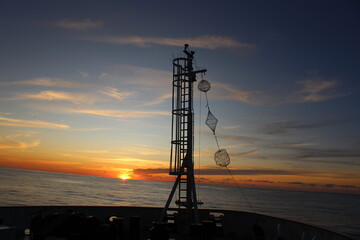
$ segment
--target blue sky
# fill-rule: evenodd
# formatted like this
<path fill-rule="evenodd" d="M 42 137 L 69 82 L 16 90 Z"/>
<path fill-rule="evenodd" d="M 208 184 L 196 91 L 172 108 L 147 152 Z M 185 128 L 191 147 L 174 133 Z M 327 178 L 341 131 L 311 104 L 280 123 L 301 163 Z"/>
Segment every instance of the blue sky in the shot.
<path fill-rule="evenodd" d="M 136 179 L 168 180 L 165 173 L 168 166 L 170 144 L 172 59 L 181 55 L 184 43 L 188 43 L 196 53 L 196 66 L 209 70 L 204 77 L 213 85 L 208 94 L 212 111 L 219 120 L 217 132 L 221 146 L 227 149 L 232 159 L 230 167 L 241 184 L 252 186 L 293 188 L 360 192 L 359 162 L 360 152 L 359 104 L 360 34 L 359 1 L 181 1 L 0 1 L 0 143 L 0 166 L 25 168 L 110 176 L 127 174 Z M 216 168 L 212 158 L 216 145 L 210 131 L 202 123 L 201 132 L 201 164 L 204 175 L 199 181 L 210 183 L 227 183 L 230 179 L 223 170 Z M 200 92 L 195 92 L 197 139 L 199 134 L 199 115 L 204 121 L 206 114 L 204 96 L 200 115 Z"/>

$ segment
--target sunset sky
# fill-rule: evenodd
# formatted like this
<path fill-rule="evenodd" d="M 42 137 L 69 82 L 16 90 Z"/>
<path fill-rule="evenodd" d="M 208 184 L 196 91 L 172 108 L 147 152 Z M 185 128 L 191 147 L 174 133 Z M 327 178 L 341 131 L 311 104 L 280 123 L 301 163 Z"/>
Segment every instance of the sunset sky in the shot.
<path fill-rule="evenodd" d="M 181 56 L 184 43 L 188 43 L 195 53 L 197 67 L 209 70 L 204 77 L 212 86 L 208 94 L 212 112 L 218 119 L 217 133 L 220 145 L 227 150 L 231 158 L 229 168 L 241 186 L 360 193 L 360 95 L 359 91 L 360 51 L 360 2 L 355 0 L 341 1 L 138 1 L 25 1 L 0 1 L 0 167 L 20 168 L 111 177 L 125 177 L 142 180 L 172 181 L 173 177 L 168 177 L 171 118 L 172 58 Z M 234 184 L 226 169 L 217 167 L 212 157 L 217 147 L 211 131 L 204 123 L 207 114 L 204 96 L 195 88 L 195 166 L 201 169 L 198 183 Z"/>

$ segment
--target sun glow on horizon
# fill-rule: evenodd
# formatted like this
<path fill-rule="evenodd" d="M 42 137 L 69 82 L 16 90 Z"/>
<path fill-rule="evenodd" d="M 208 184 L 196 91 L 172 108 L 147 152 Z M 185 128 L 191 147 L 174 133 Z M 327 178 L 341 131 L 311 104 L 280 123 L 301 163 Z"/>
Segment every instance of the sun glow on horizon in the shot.
<path fill-rule="evenodd" d="M 131 179 L 130 175 L 126 174 L 121 174 L 117 177 L 122 180 L 126 180 Z"/>

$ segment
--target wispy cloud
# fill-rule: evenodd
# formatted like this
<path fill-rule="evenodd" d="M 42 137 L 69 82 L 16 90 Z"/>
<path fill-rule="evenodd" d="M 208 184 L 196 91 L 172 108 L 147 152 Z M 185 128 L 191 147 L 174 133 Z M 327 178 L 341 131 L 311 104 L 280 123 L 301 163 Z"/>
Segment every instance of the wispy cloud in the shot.
<path fill-rule="evenodd" d="M 241 127 L 240 125 L 236 125 L 232 126 L 222 126 L 221 128 L 225 130 L 232 130 L 237 129 Z"/>
<path fill-rule="evenodd" d="M 252 137 L 236 135 L 221 135 L 217 137 L 219 138 L 228 140 L 237 141 L 245 142 L 249 142 L 251 143 L 266 140 L 262 138 Z"/>
<path fill-rule="evenodd" d="M 76 21 L 77 20 L 73 20 L 63 19 L 65 20 L 58 21 L 51 24 L 53 26 L 65 29 L 77 31 L 86 31 L 90 29 L 97 28 L 99 28 L 103 26 L 103 22 L 101 21 L 96 21 L 89 19 L 80 20 Z"/>
<path fill-rule="evenodd" d="M 301 86 L 300 93 L 301 98 L 300 96 L 302 102 L 320 102 L 328 100 L 335 98 L 342 97 L 350 94 L 350 92 L 339 92 L 337 88 L 340 85 L 338 81 L 334 80 L 328 80 L 317 77 L 315 78 L 311 78 L 302 80 L 297 82 L 297 84 Z"/>
<path fill-rule="evenodd" d="M 150 106 L 159 104 L 167 100 L 168 98 L 169 100 L 172 96 L 172 94 L 164 94 L 166 95 L 162 95 L 156 98 L 152 101 L 150 101 L 144 104 L 144 106 Z"/>
<path fill-rule="evenodd" d="M 232 176 L 233 175 L 297 175 L 308 174 L 311 172 L 307 171 L 299 170 L 277 169 L 231 169 Z M 138 169 L 134 169 L 134 173 L 142 175 L 149 174 L 157 174 L 168 173 L 170 169 L 164 168 L 140 168 Z M 228 175 L 228 173 L 225 169 L 221 168 L 202 168 L 201 170 L 201 174 L 204 175 Z"/>
<path fill-rule="evenodd" d="M 0 126 L 22 127 L 38 128 L 55 129 L 67 129 L 70 127 L 69 126 L 62 124 L 53 123 L 40 121 L 25 120 L 19 119 L 10 118 L 2 117 L 0 115 Z"/>
<path fill-rule="evenodd" d="M 282 155 L 272 156 L 278 159 L 282 159 L 294 161 L 294 160 L 303 162 L 308 161 L 312 163 L 317 163 L 329 165 L 329 164 L 336 165 L 347 165 L 356 167 L 360 166 L 360 162 L 352 160 L 360 158 L 360 152 L 356 149 L 346 149 L 326 148 L 314 147 L 317 145 L 314 143 L 301 143 L 299 144 L 283 144 L 268 146 L 272 149 L 283 149 L 287 151 L 286 156 Z"/>
<path fill-rule="evenodd" d="M 136 92 L 128 92 L 128 96 L 137 96 L 139 91 L 141 94 L 141 100 L 145 101 L 140 105 L 145 106 L 150 106 L 162 103 L 171 97 L 171 94 L 168 93 L 171 92 L 171 72 L 155 69 L 126 65 L 116 65 L 108 68 L 109 72 L 104 72 L 99 76 L 100 80 L 110 82 L 119 82 L 120 79 L 123 84 L 130 88 L 136 88 Z M 121 95 L 124 96 L 123 92 Z"/>
<path fill-rule="evenodd" d="M 224 48 L 247 49 L 251 49 L 255 48 L 256 44 L 243 43 L 238 41 L 231 37 L 223 36 L 206 35 L 202 36 L 190 38 L 165 38 L 153 37 L 131 36 L 93 36 L 86 39 L 91 41 L 108 43 L 119 44 L 129 44 L 138 46 L 143 47 L 150 47 L 154 45 L 184 46 L 184 42 L 190 44 L 190 46 L 198 48 L 215 49 Z"/>
<path fill-rule="evenodd" d="M 0 112 L 0 115 L 11 115 L 13 113 L 7 112 Z"/>
<path fill-rule="evenodd" d="M 147 88 L 150 87 L 154 87 L 158 88 L 159 87 L 170 86 L 169 82 L 171 81 L 172 75 L 171 71 L 166 71 L 157 69 L 128 65 L 123 64 L 119 64 L 109 67 L 108 68 L 109 72 L 104 72 L 100 74 L 99 79 L 103 81 L 116 82 L 120 80 L 124 83 L 135 85 L 139 87 L 143 86 Z"/>
<path fill-rule="evenodd" d="M 82 76 L 82 78 L 86 79 L 91 75 L 87 72 L 78 70 L 77 72 Z"/>
<path fill-rule="evenodd" d="M 259 104 L 259 103 L 255 97 L 257 95 L 261 92 L 259 91 L 249 91 L 239 90 L 235 88 L 235 87 L 228 84 L 216 83 L 212 84 L 215 89 L 217 88 L 218 95 L 217 93 L 216 97 L 219 98 L 224 99 L 228 99 L 242 102 L 252 104 Z"/>
<path fill-rule="evenodd" d="M 79 151 L 75 151 L 78 152 L 82 153 L 97 154 L 102 154 L 110 152 L 106 150 L 77 150 Z"/>
<path fill-rule="evenodd" d="M 336 80 L 330 80 L 315 76 L 316 77 L 311 77 L 298 81 L 292 86 L 277 88 L 277 90 L 271 90 L 266 92 L 261 90 L 242 90 L 235 86 L 229 84 L 217 83 L 213 83 L 214 96 L 219 99 L 226 99 L 255 105 L 270 106 L 274 106 L 292 103 L 302 103 L 321 102 L 346 96 L 353 93 L 350 91 L 345 91 L 340 89 L 340 82 Z M 296 89 L 292 88 L 296 87 Z"/>
<path fill-rule="evenodd" d="M 241 181 L 251 182 L 266 183 L 274 183 L 274 181 L 266 180 L 258 180 L 246 179 L 248 180 L 243 180 Z"/>
<path fill-rule="evenodd" d="M 80 132 L 88 132 L 103 131 L 110 131 L 115 129 L 113 128 L 106 128 L 94 127 L 92 128 L 74 128 L 68 129 L 69 131 Z M 68 112 L 69 111 L 63 110 L 64 112 Z M 59 112 L 59 109 L 58 110 Z"/>
<path fill-rule="evenodd" d="M 117 118 L 145 118 L 159 116 L 166 116 L 170 115 L 170 113 L 165 111 L 138 111 L 112 110 L 92 109 L 73 109 L 75 110 L 71 110 L 71 112 L 76 113 L 88 114 L 102 116 Z"/>
<path fill-rule="evenodd" d="M 240 152 L 233 152 L 231 153 L 231 157 L 243 156 L 256 155 L 259 153 L 255 151 L 257 150 L 250 150 L 252 151 Z"/>
<path fill-rule="evenodd" d="M 308 187 L 318 187 L 331 188 L 335 188 L 352 189 L 356 189 L 360 188 L 359 186 L 351 185 L 342 185 L 330 183 L 320 184 L 314 183 L 298 182 L 294 181 L 296 182 L 280 182 L 283 183 L 291 185 L 298 185 Z"/>
<path fill-rule="evenodd" d="M 0 149 L 24 149 L 31 148 L 39 146 L 40 142 L 41 142 L 40 139 L 20 139 L 19 136 L 0 136 Z"/>
<path fill-rule="evenodd" d="M 99 90 L 87 92 L 69 92 L 61 91 L 47 90 L 41 91 L 37 93 L 22 93 L 17 95 L 17 96 L 6 98 L 2 100 L 13 101 L 31 99 L 37 100 L 50 101 L 67 101 L 76 104 L 93 104 L 94 102 L 109 101 L 117 101 L 121 102 L 125 99 L 130 97 L 134 97 L 138 94 L 133 91 L 122 91 L 116 88 L 112 87 L 105 87 Z"/>
<path fill-rule="evenodd" d="M 119 89 L 112 87 L 105 87 L 104 89 L 99 91 L 101 93 L 114 99 L 119 101 L 123 101 L 124 99 L 129 97 L 137 95 L 136 94 L 136 92 L 130 92 L 120 91 Z"/>
<path fill-rule="evenodd" d="M 77 92 L 67 92 L 53 91 L 50 90 L 46 91 L 42 91 L 38 93 L 34 94 L 20 94 L 17 96 L 6 100 L 16 100 L 33 99 L 37 100 L 56 101 L 68 101 L 77 104 L 84 104 L 82 103 L 91 104 L 100 98 L 96 96 L 97 95 L 91 93 Z"/>
<path fill-rule="evenodd" d="M 41 78 L 37 78 L 26 80 L 21 81 L 5 82 L 0 83 L 0 85 L 28 85 L 41 86 L 52 87 L 73 88 L 98 88 L 98 86 L 90 84 L 86 84 L 74 82 L 67 81 L 62 79 L 57 78 L 39 77 Z"/>
<path fill-rule="evenodd" d="M 302 123 L 298 121 L 294 121 L 286 120 L 285 121 L 281 121 L 270 124 L 264 127 L 264 131 L 268 134 L 278 134 L 285 133 L 291 130 L 298 130 L 311 129 L 323 127 L 340 123 L 346 122 L 348 120 L 330 121 L 326 121 L 314 123 Z"/>

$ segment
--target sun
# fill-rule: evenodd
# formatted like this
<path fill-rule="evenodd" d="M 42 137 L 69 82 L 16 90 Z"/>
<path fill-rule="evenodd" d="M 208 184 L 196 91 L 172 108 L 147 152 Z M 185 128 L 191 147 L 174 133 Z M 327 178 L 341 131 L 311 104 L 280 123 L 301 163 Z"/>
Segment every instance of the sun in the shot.
<path fill-rule="evenodd" d="M 125 180 L 130 179 L 130 176 L 126 174 L 121 174 L 118 176 L 121 180 Z"/>

